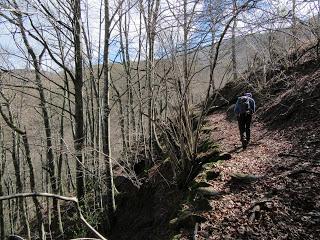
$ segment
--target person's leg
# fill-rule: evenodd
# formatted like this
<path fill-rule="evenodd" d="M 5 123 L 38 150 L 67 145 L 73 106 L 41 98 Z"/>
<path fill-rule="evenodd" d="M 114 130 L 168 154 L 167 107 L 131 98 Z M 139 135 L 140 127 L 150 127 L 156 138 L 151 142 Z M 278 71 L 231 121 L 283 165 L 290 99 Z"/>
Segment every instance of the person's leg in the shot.
<path fill-rule="evenodd" d="M 245 121 L 245 125 L 246 139 L 247 143 L 249 143 L 251 135 L 251 128 L 250 130 L 251 126 L 252 116 L 251 114 L 247 114 L 246 117 Z"/>
<path fill-rule="evenodd" d="M 242 143 L 245 139 L 244 132 L 245 134 L 245 125 L 246 121 L 245 120 L 245 116 L 244 114 L 240 114 L 238 117 L 238 122 L 240 134 L 240 141 L 242 141 Z"/>

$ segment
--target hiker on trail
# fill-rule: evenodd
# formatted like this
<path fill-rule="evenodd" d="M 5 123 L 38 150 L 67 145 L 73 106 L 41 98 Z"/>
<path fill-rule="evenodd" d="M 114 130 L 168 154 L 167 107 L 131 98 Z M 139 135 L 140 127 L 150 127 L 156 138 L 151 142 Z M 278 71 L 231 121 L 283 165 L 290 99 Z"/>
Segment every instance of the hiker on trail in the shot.
<path fill-rule="evenodd" d="M 240 139 L 242 143 L 243 149 L 244 147 L 244 150 L 250 141 L 250 127 L 252 119 L 252 116 L 255 111 L 255 102 L 253 98 L 251 93 L 245 93 L 243 96 L 239 97 L 236 103 L 234 111 L 237 116 L 238 123 L 240 132 Z"/>

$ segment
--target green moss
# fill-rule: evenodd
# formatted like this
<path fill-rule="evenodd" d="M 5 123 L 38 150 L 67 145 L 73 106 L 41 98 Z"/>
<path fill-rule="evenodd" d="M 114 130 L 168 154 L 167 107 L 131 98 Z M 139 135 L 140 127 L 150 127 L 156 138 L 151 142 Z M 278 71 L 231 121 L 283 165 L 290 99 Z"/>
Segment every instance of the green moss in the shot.
<path fill-rule="evenodd" d="M 215 162 L 214 165 L 217 166 L 223 164 L 224 160 L 219 160 Z"/>
<path fill-rule="evenodd" d="M 181 211 L 176 218 L 172 219 L 169 223 L 170 227 L 175 229 L 186 228 L 190 228 L 194 227 L 195 223 L 200 222 L 202 222 L 206 220 L 205 218 L 201 216 L 194 213 L 188 209 L 188 210 Z"/>
<path fill-rule="evenodd" d="M 207 187 L 211 186 L 209 183 L 203 180 L 204 181 L 194 181 L 191 186 L 191 189 L 196 189 L 202 187 Z"/>
<path fill-rule="evenodd" d="M 204 164 L 202 167 L 204 171 L 213 169 L 216 165 L 218 163 L 216 162 L 211 162 Z"/>
<path fill-rule="evenodd" d="M 204 164 L 213 162 L 217 162 L 219 159 L 220 161 L 219 156 L 219 151 L 218 151 L 212 150 L 214 151 L 209 151 L 205 153 L 202 153 L 198 154 L 197 159 L 197 161 L 202 163 Z"/>
<path fill-rule="evenodd" d="M 186 209 L 182 209 L 178 212 L 177 217 L 180 218 L 184 218 L 190 215 L 191 213 L 192 215 L 192 211 L 188 208 L 184 208 Z"/>
<path fill-rule="evenodd" d="M 201 152 L 208 152 L 209 150 L 218 149 L 218 145 L 216 143 L 212 142 L 212 140 L 208 138 L 206 139 L 202 142 L 198 148 L 198 151 Z"/>
<path fill-rule="evenodd" d="M 176 234 L 178 235 L 174 235 L 171 239 L 172 240 L 178 240 L 182 238 L 182 234 Z"/>
<path fill-rule="evenodd" d="M 201 130 L 204 134 L 209 133 L 212 131 L 212 127 L 210 126 L 204 126 Z"/>
<path fill-rule="evenodd" d="M 231 180 L 234 182 L 244 183 L 248 183 L 256 180 L 260 177 L 258 176 L 257 176 L 249 174 L 240 173 L 236 173 L 232 175 L 231 176 Z"/>
<path fill-rule="evenodd" d="M 178 218 L 173 218 L 175 219 L 170 220 L 169 225 L 173 226 L 177 224 L 178 222 Z"/>

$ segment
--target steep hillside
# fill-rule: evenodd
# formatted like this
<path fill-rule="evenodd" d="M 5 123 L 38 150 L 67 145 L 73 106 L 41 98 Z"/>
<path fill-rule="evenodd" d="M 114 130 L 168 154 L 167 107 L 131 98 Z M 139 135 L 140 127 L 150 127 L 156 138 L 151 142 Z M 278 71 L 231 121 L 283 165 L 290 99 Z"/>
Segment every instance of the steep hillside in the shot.
<path fill-rule="evenodd" d="M 301 63 L 289 69 L 283 69 L 273 74 L 262 89 L 257 89 L 256 84 L 230 83 L 221 92 L 221 99 L 216 102 L 220 104 L 227 101 L 231 104 L 240 93 L 246 91 L 253 91 L 258 103 L 259 108 L 253 122 L 253 140 L 246 151 L 242 151 L 240 143 L 237 122 L 231 117 L 233 106 L 229 109 L 214 113 L 207 118 L 207 126 L 211 126 L 210 138 L 219 143 L 222 149 L 233 156 L 230 160 L 213 165 L 199 174 L 196 180 L 207 183 L 206 191 L 201 190 L 196 197 L 204 198 L 210 210 L 197 212 L 203 218 L 193 229 L 183 230 L 176 239 L 320 239 L 320 233 L 318 225 L 320 221 L 320 200 L 318 195 L 319 191 L 320 171 L 320 143 L 319 139 L 320 129 L 320 66 L 318 61 L 313 58 L 307 58 Z"/>
<path fill-rule="evenodd" d="M 124 180 L 117 183 L 122 194 L 118 196 L 119 206 L 116 215 L 116 225 L 110 239 L 320 239 L 319 225 L 320 219 L 320 200 L 318 195 L 320 176 L 320 142 L 318 137 L 320 133 L 319 117 L 320 109 L 320 69 L 317 60 L 311 55 L 298 64 L 290 68 L 280 68 L 278 72 L 269 73 L 266 84 L 259 89 L 252 77 L 247 81 L 239 83 L 229 83 L 220 92 L 220 97 L 212 104 L 225 106 L 222 110 L 214 111 L 207 117 L 202 132 L 199 156 L 208 155 L 207 161 L 203 163 L 196 177 L 187 189 L 180 189 L 174 184 L 169 160 L 151 169 L 140 189 L 133 187 L 125 188 L 130 184 Z M 253 121 L 252 134 L 252 142 L 246 150 L 242 150 L 240 142 L 237 123 L 232 116 L 233 103 L 238 95 L 245 91 L 252 91 L 258 103 L 258 110 Z"/>

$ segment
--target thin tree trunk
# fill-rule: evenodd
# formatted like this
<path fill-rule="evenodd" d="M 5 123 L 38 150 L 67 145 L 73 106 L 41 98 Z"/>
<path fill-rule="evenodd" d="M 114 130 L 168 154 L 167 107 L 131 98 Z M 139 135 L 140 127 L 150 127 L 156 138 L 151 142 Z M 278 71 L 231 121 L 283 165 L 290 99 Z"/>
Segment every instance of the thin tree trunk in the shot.
<path fill-rule="evenodd" d="M 131 95 L 130 82 L 129 77 L 130 79 L 130 71 L 128 68 L 128 63 L 126 57 L 124 43 L 122 25 L 122 15 L 123 15 L 122 11 L 122 7 L 121 5 L 121 10 L 119 13 L 119 27 L 120 45 L 120 49 L 122 57 L 122 64 L 126 74 L 126 88 L 127 86 L 126 93 L 127 96 L 125 108 L 126 118 L 125 135 L 124 133 L 125 138 L 125 142 L 128 144 L 124 147 L 124 152 L 126 155 L 126 153 L 131 151 L 130 130 L 130 124 L 131 126 L 130 119 L 130 105 L 129 107 Z M 126 25 L 126 24 L 127 23 L 123 24 Z"/>
<path fill-rule="evenodd" d="M 31 158 L 31 154 L 27 136 L 26 132 L 23 132 L 22 137 L 25 150 L 27 163 L 29 168 L 30 180 L 30 187 L 32 192 L 36 192 L 36 186 L 35 181 L 34 170 Z M 36 197 L 34 197 L 32 198 L 36 208 L 36 214 L 38 222 L 38 227 L 39 235 L 40 239 L 45 239 L 45 235 L 43 225 L 43 219 L 40 202 L 38 200 Z"/>
<path fill-rule="evenodd" d="M 77 161 L 76 168 L 76 175 L 77 193 L 77 197 L 81 203 L 84 199 L 85 192 L 84 185 L 83 159 L 84 135 L 83 97 L 82 91 L 83 85 L 83 79 L 82 54 L 81 31 L 81 5 L 80 0 L 74 0 L 74 14 L 75 32 L 74 37 L 75 59 L 75 79 L 74 81 L 75 97 L 75 148 Z"/>
<path fill-rule="evenodd" d="M 154 89 L 155 76 L 154 55 L 154 49 L 156 30 L 156 25 L 159 12 L 160 0 L 147 1 L 147 16 L 144 10 L 143 2 L 144 1 L 140 0 L 140 9 L 143 13 L 144 22 L 146 27 L 147 34 L 146 47 L 147 51 L 146 68 L 146 79 L 148 90 L 148 131 L 149 135 L 148 148 L 149 148 L 147 161 L 146 163 L 149 168 L 153 162 L 154 156 L 154 147 L 153 145 L 154 139 Z"/>
<path fill-rule="evenodd" d="M 35 69 L 36 84 L 37 86 L 40 98 L 40 106 L 42 111 L 42 115 L 44 123 L 46 138 L 46 144 L 47 148 L 46 151 L 46 155 L 48 163 L 48 170 L 50 175 L 50 179 L 52 191 L 56 194 L 58 193 L 57 184 L 55 173 L 55 167 L 53 149 L 51 129 L 48 111 L 46 105 L 46 101 L 42 84 L 41 79 L 39 62 L 36 56 L 34 51 L 28 41 L 23 22 L 21 13 L 16 13 L 18 20 L 18 25 L 21 31 L 22 38 L 25 46 L 32 59 L 32 62 Z M 53 200 L 54 218 L 54 223 L 58 223 L 58 218 L 56 214 L 58 211 L 57 200 Z M 16 9 L 19 9 L 18 5 L 14 1 Z"/>
<path fill-rule="evenodd" d="M 232 67 L 233 81 L 236 81 L 237 79 L 237 68 L 236 51 L 236 35 L 235 31 L 237 23 L 236 17 L 237 13 L 237 4 L 236 0 L 233 0 L 233 13 L 234 19 L 232 27 Z"/>
<path fill-rule="evenodd" d="M 111 144 L 110 133 L 110 117 L 109 94 L 109 73 L 109 43 L 110 33 L 109 10 L 109 0 L 104 0 L 105 8 L 105 25 L 104 48 L 104 81 L 103 104 L 103 132 L 102 136 L 103 142 L 103 150 L 106 169 L 105 168 L 106 177 L 107 193 L 107 197 L 105 205 L 105 209 L 107 213 L 108 225 L 109 230 L 110 230 L 115 210 L 114 188 L 113 181 L 112 162 L 110 144 Z"/>
<path fill-rule="evenodd" d="M 141 59 L 142 41 L 142 14 L 140 10 L 139 17 L 140 22 L 139 27 L 139 44 L 138 51 L 137 70 L 138 85 L 139 101 L 139 115 L 141 132 L 141 136 L 139 140 L 140 142 L 142 139 L 142 142 L 144 150 L 144 156 L 146 160 L 147 158 L 147 150 L 145 134 L 144 129 L 144 122 L 143 105 L 142 99 L 143 97 L 142 95 L 141 84 L 140 80 L 142 79 L 140 76 L 140 63 Z"/>
<path fill-rule="evenodd" d="M 64 115 L 66 104 L 66 97 L 67 93 L 65 89 L 64 93 L 63 104 L 61 112 L 60 123 L 60 131 L 59 129 L 60 137 L 59 144 L 60 150 L 59 155 L 58 162 L 57 185 L 59 194 L 63 195 L 64 190 L 63 192 L 62 175 L 62 171 L 63 163 L 64 157 L 63 159 L 64 153 L 64 141 L 63 143 L 64 135 Z M 62 237 L 64 234 L 63 226 L 61 216 L 61 210 L 59 202 L 58 201 L 57 211 L 58 210 L 57 215 L 58 213 L 58 219 L 59 223 L 58 224 L 59 228 L 59 232 L 62 233 Z"/>
<path fill-rule="evenodd" d="M 12 130 L 16 132 L 22 137 L 24 149 L 25 149 L 26 162 L 27 162 L 29 168 L 29 172 L 30 188 L 32 192 L 36 192 L 36 188 L 34 170 L 31 158 L 31 154 L 27 136 L 26 131 L 21 130 L 15 126 L 13 122 L 11 122 L 9 118 L 6 116 L 2 110 L 2 108 L 0 105 L 0 113 L 7 124 Z M 43 218 L 40 203 L 36 197 L 33 197 L 33 201 L 35 205 L 36 209 L 36 214 L 38 222 L 38 226 L 39 236 L 40 239 L 44 239 Z"/>
<path fill-rule="evenodd" d="M 11 155 L 14 168 L 15 172 L 16 184 L 16 192 L 18 193 L 22 193 L 23 191 L 23 186 L 21 178 L 21 174 L 20 165 L 21 167 L 20 161 L 20 157 L 18 156 L 19 152 L 19 137 L 17 140 L 16 133 L 17 132 L 12 131 L 12 148 Z M 26 228 L 27 235 L 30 240 L 31 237 L 31 233 L 28 220 L 27 221 L 26 213 L 26 209 L 23 202 L 23 199 L 18 199 L 17 202 L 17 206 L 20 210 L 22 221 Z M 2 94 L 1 94 L 7 103 L 7 107 L 9 120 L 11 122 L 13 122 L 13 118 L 9 105 L 9 100 Z"/>
<path fill-rule="evenodd" d="M 128 150 L 130 153 L 132 146 L 131 135 L 133 139 L 133 142 L 135 142 L 135 129 L 136 131 L 135 117 L 133 107 L 133 91 L 131 71 L 131 63 L 129 53 L 129 26 L 127 14 L 120 11 L 119 16 L 120 41 L 120 48 L 122 56 L 122 61 L 124 69 L 126 74 L 127 94 L 127 106 L 126 111 L 127 123 L 126 134 L 127 138 Z M 124 26 L 122 26 L 122 15 L 124 15 Z M 132 131 L 129 130 L 132 129 Z"/>
<path fill-rule="evenodd" d="M 296 51 L 298 49 L 297 42 L 297 22 L 296 11 L 297 3 L 296 5 L 296 0 L 292 0 L 292 29 L 293 41 L 293 45 L 294 49 L 292 50 Z"/>
<path fill-rule="evenodd" d="M 5 222 L 4 215 L 4 209 L 2 201 L 0 204 L 0 239 L 4 239 L 5 237 L 5 229 L 4 220 Z M 2 174 L 0 171 L 0 196 L 3 196 L 2 181 Z"/>
<path fill-rule="evenodd" d="M 117 97 L 117 100 L 119 108 L 119 122 L 121 134 L 122 142 L 123 150 L 122 148 L 123 153 L 125 156 L 126 160 L 128 159 L 127 156 L 128 150 L 127 143 L 125 135 L 125 121 L 123 108 L 123 104 L 121 99 L 121 95 L 119 91 L 113 82 L 112 84 L 111 82 L 114 91 Z"/>
<path fill-rule="evenodd" d="M 214 8 L 213 10 L 212 2 L 209 7 L 209 13 L 212 17 L 211 18 L 210 27 L 211 39 L 211 43 L 209 56 L 210 66 L 209 81 L 211 85 L 212 93 L 213 94 L 215 90 L 214 74 L 213 67 L 214 55 L 215 47 L 216 29 L 216 24 L 213 12 Z"/>
<path fill-rule="evenodd" d="M 5 157 L 6 155 L 4 146 L 3 141 L 3 130 L 1 126 L 0 127 L 0 151 L 1 149 L 0 158 L 0 196 L 2 196 L 4 195 L 3 188 L 3 177 L 6 164 L 6 160 Z M 5 239 L 5 219 L 3 202 L 1 200 L 0 205 L 0 239 Z"/>
<path fill-rule="evenodd" d="M 8 200 L 8 215 L 10 227 L 10 234 L 13 234 L 14 232 L 14 226 L 13 222 L 12 211 L 11 200 Z M 7 195 L 8 195 L 12 194 L 10 192 L 10 184 L 9 182 L 5 182 L 6 189 L 7 191 Z"/>

